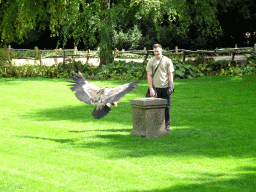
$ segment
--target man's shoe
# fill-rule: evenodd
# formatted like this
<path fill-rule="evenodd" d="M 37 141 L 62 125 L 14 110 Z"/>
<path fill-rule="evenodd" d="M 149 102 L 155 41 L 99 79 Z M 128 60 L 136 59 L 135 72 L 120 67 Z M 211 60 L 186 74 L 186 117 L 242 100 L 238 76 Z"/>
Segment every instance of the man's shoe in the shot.
<path fill-rule="evenodd" d="M 171 130 L 169 127 L 165 129 L 168 131 L 172 131 Z"/>

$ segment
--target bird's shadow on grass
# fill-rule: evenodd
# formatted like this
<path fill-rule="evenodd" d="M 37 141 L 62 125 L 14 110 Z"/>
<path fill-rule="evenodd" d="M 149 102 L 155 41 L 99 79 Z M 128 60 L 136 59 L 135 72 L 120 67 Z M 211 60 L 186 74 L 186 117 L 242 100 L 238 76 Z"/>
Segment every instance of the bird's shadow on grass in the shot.
<path fill-rule="evenodd" d="M 108 133 L 126 133 L 131 132 L 131 129 L 120 128 L 118 129 L 107 129 L 103 130 L 101 129 L 97 129 L 89 130 L 91 129 L 81 130 L 70 130 L 67 132 L 74 133 L 82 133 L 94 131 Z"/>
<path fill-rule="evenodd" d="M 95 119 L 92 115 L 92 111 L 94 110 L 95 106 L 96 105 L 87 105 L 82 103 L 81 105 L 71 106 L 66 106 L 54 108 L 36 109 L 32 112 L 28 114 L 28 113 L 23 114 L 21 115 L 23 118 L 36 120 L 37 121 L 57 121 L 64 120 L 78 122 L 85 122 L 83 123 L 90 122 L 116 122 L 120 123 L 120 117 L 122 120 L 122 124 L 132 124 L 132 109 L 129 103 L 130 102 L 123 102 L 118 104 L 118 107 L 111 107 L 111 111 L 103 118 L 99 119 Z"/>
<path fill-rule="evenodd" d="M 118 103 L 117 107 L 111 107 L 111 111 L 104 117 L 100 119 L 96 119 L 92 116 L 92 112 L 97 105 L 90 105 L 80 102 L 79 104 L 60 106 L 62 107 L 49 107 L 38 109 L 34 109 L 29 115 L 28 113 L 21 115 L 26 118 L 44 121 L 44 120 L 51 121 L 66 120 L 80 122 L 96 121 L 99 122 L 116 122 L 126 124 L 132 124 L 132 108 L 129 102 L 132 99 L 141 98 L 141 92 L 146 93 L 147 87 L 144 83 L 138 87 L 126 96 L 126 100 L 122 99 Z M 78 100 L 77 99 L 74 95 L 74 100 Z M 127 97 L 130 98 L 127 102 Z M 121 82 L 116 83 L 117 85 Z"/>
<path fill-rule="evenodd" d="M 25 113 L 19 116 L 21 116 L 25 119 L 31 119 L 37 121 L 56 121 L 65 120 L 81 122 L 81 121 L 84 122 L 91 120 L 92 120 L 91 111 L 94 109 L 93 106 L 90 106 L 81 105 L 77 106 L 69 106 L 59 107 L 40 109 L 35 109 L 31 112 L 29 113 Z"/>
<path fill-rule="evenodd" d="M 50 141 L 62 144 L 70 144 L 75 143 L 75 142 L 77 139 L 78 138 L 74 139 L 57 139 L 44 137 L 30 136 L 17 136 L 19 137 L 31 139 L 36 139 Z"/>

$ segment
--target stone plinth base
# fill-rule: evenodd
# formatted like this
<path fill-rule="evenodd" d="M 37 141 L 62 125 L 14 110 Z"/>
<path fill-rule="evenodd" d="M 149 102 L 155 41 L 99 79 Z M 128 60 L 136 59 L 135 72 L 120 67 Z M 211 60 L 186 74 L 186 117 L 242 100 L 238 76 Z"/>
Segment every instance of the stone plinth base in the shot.
<path fill-rule="evenodd" d="M 165 128 L 165 107 L 167 103 L 167 99 L 153 98 L 141 98 L 137 99 L 129 100 L 132 107 L 133 119 L 133 130 L 131 131 L 131 135 L 136 135 L 149 138 L 156 138 L 160 137 L 167 136 L 169 135 L 166 129 Z"/>

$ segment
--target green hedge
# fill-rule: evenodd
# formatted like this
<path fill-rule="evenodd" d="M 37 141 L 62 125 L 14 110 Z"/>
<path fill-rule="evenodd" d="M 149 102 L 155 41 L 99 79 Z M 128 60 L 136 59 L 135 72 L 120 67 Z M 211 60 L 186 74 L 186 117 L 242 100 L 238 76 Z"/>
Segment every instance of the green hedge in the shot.
<path fill-rule="evenodd" d="M 0 77 L 15 77 L 19 78 L 24 77 L 32 77 L 55 78 L 67 78 L 71 75 L 73 71 L 81 71 L 88 79 L 121 80 L 125 80 L 146 79 L 147 75 L 145 67 L 142 63 L 130 62 L 126 63 L 125 61 L 114 61 L 113 63 L 109 63 L 100 68 L 86 64 L 83 64 L 79 61 L 73 61 L 71 62 L 66 62 L 66 64 L 60 63 L 56 65 L 49 66 L 43 65 L 34 65 L 14 66 L 8 63 L 0 68 Z M 179 79 L 184 78 L 194 78 L 199 76 L 199 72 L 196 67 L 186 63 L 175 60 L 173 61 L 175 69 L 174 77 Z"/>
<path fill-rule="evenodd" d="M 0 77 L 15 77 L 19 78 L 24 77 L 31 77 L 54 78 L 67 78 L 71 75 L 73 71 L 80 71 L 84 73 L 85 77 L 89 79 L 106 80 L 126 80 L 147 79 L 147 75 L 145 67 L 142 63 L 119 61 L 114 61 L 113 63 L 109 63 L 100 68 L 86 64 L 82 64 L 80 61 L 76 61 L 68 60 L 65 64 L 61 63 L 50 66 L 42 65 L 33 65 L 15 66 L 11 65 L 9 56 L 8 49 L 0 49 Z M 178 59 L 173 59 L 172 58 L 175 70 L 174 75 L 174 79 L 188 79 L 195 78 L 199 76 L 222 75 L 233 75 L 237 76 L 251 74 L 256 73 L 256 54 L 252 53 L 249 57 L 246 58 L 246 63 L 236 63 L 226 62 L 216 63 L 212 60 L 198 57 L 193 61 L 189 61 L 183 62 Z"/>

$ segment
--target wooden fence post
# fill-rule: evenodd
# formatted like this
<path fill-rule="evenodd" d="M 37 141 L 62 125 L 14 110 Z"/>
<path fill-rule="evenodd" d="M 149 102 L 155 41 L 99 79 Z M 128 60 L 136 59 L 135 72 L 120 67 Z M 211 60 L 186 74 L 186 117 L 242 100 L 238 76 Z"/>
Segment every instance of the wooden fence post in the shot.
<path fill-rule="evenodd" d="M 185 61 L 186 55 L 186 51 L 184 49 L 183 56 L 183 61 Z"/>
<path fill-rule="evenodd" d="M 235 55 L 236 54 L 236 50 L 233 50 L 232 54 L 231 63 L 235 62 L 234 61 Z"/>
<path fill-rule="evenodd" d="M 34 56 L 36 60 L 39 60 L 40 58 L 40 53 L 38 47 L 35 46 L 34 49 Z"/>
<path fill-rule="evenodd" d="M 175 46 L 175 54 L 178 54 L 178 46 Z"/>
<path fill-rule="evenodd" d="M 216 48 L 215 51 L 215 55 L 218 56 L 218 48 Z"/>
<path fill-rule="evenodd" d="M 12 59 L 11 49 L 11 45 L 8 45 L 9 60 L 11 61 Z"/>
<path fill-rule="evenodd" d="M 78 50 L 77 51 L 77 46 L 74 46 L 74 55 L 76 55 Z"/>
<path fill-rule="evenodd" d="M 38 52 L 40 53 L 40 65 L 42 65 L 42 59 L 43 51 Z"/>
<path fill-rule="evenodd" d="M 147 59 L 149 55 L 149 51 L 148 49 L 145 57 L 145 58 L 143 62 L 143 64 L 145 67 L 147 63 Z"/>
<path fill-rule="evenodd" d="M 65 64 L 66 52 L 64 49 L 63 62 L 64 66 Z"/>
<path fill-rule="evenodd" d="M 87 60 L 86 59 L 86 64 L 88 64 L 90 56 L 90 49 L 88 49 Z"/>

